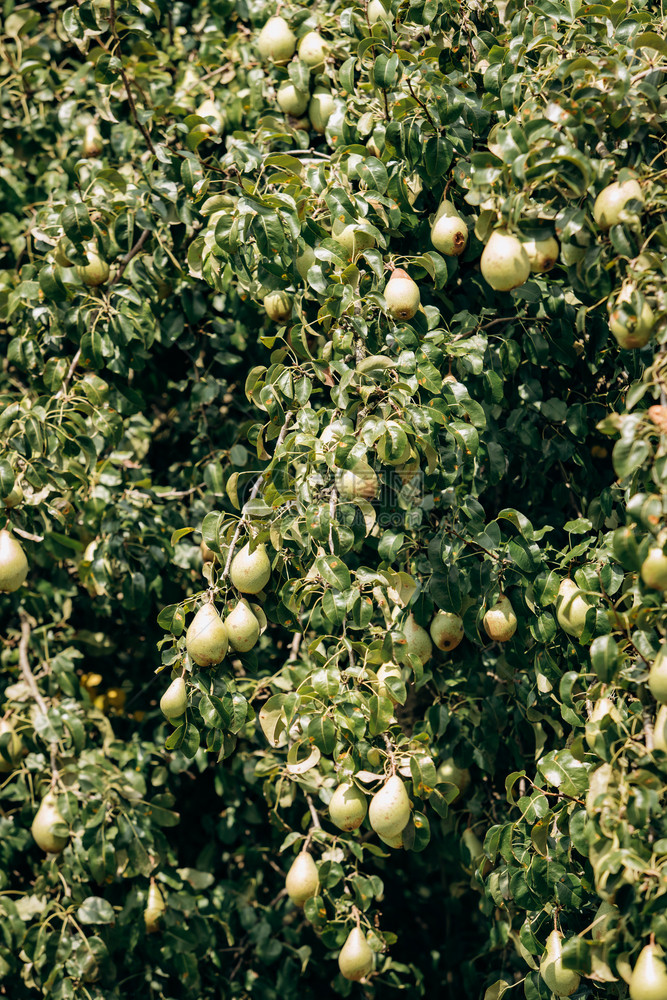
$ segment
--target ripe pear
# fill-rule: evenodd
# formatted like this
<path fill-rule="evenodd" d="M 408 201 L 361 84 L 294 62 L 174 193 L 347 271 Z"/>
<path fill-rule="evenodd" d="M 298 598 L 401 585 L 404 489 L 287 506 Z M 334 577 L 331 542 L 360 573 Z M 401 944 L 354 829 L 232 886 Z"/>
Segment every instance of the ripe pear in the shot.
<path fill-rule="evenodd" d="M 356 229 L 353 224 L 346 225 L 337 219 L 333 221 L 332 232 L 332 237 L 347 250 L 351 254 L 357 253 L 367 249 L 375 247 L 375 237 L 371 234 L 365 231 Z"/>
<path fill-rule="evenodd" d="M 667 589 L 667 558 L 661 546 L 654 546 L 649 549 L 648 553 L 641 566 L 640 571 L 642 579 L 646 585 L 652 588 L 663 591 Z"/>
<path fill-rule="evenodd" d="M 216 553 L 209 547 L 205 540 L 200 541 L 200 549 L 202 557 L 204 563 L 214 561 L 216 557 Z"/>
<path fill-rule="evenodd" d="M 371 500 L 376 498 L 379 487 L 378 477 L 369 466 L 359 463 L 353 470 L 342 470 L 337 474 L 336 483 L 339 495 L 343 500 L 353 500 L 362 499 Z"/>
<path fill-rule="evenodd" d="M 549 935 L 546 942 L 546 950 L 540 962 L 540 973 L 545 983 L 557 996 L 562 997 L 570 996 L 579 987 L 580 977 L 576 972 L 564 968 L 562 964 L 562 935 L 554 929 Z"/>
<path fill-rule="evenodd" d="M 565 579 L 560 583 L 556 605 L 556 616 L 561 628 L 570 635 L 579 638 L 582 634 L 585 627 L 586 617 L 590 607 L 574 581 L 570 579 Z"/>
<path fill-rule="evenodd" d="M 355 927 L 350 932 L 339 955 L 338 962 L 341 975 L 346 979 L 352 981 L 361 981 L 369 974 L 373 967 L 373 953 L 367 942 L 366 937 L 359 927 Z"/>
<path fill-rule="evenodd" d="M 463 621 L 458 614 L 439 610 L 430 623 L 430 635 L 437 648 L 446 652 L 450 652 L 458 646 L 464 637 Z"/>
<path fill-rule="evenodd" d="M 265 297 L 263 301 L 264 308 L 269 318 L 275 322 L 284 323 L 290 318 L 292 310 L 292 299 L 287 293 L 281 290 L 269 292 Z"/>
<path fill-rule="evenodd" d="M 59 854 L 68 843 L 69 835 L 61 835 L 53 832 L 53 827 L 66 824 L 57 807 L 57 796 L 50 790 L 42 800 L 31 826 L 31 833 L 38 846 L 47 853 Z"/>
<path fill-rule="evenodd" d="M 505 595 L 501 595 L 496 603 L 488 609 L 483 618 L 483 624 L 487 633 L 492 640 L 500 642 L 505 642 L 512 638 L 517 628 L 517 619 L 509 599 Z"/>
<path fill-rule="evenodd" d="M 662 643 L 649 671 L 648 684 L 650 690 L 655 700 L 663 704 L 667 704 L 667 645 Z"/>
<path fill-rule="evenodd" d="M 10 720 L 3 718 L 0 722 L 0 737 L 4 734 L 10 734 L 6 750 L 12 760 L 8 761 L 0 753 L 0 773 L 9 773 L 14 770 L 21 758 L 23 751 L 23 743 Z"/>
<path fill-rule="evenodd" d="M 183 677 L 178 677 L 172 681 L 160 700 L 160 708 L 164 716 L 171 721 L 180 719 L 186 711 L 188 699 L 185 681 Z"/>
<path fill-rule="evenodd" d="M 97 157 L 102 151 L 104 146 L 102 137 L 96 124 L 90 122 L 86 127 L 84 132 L 83 147 L 83 153 L 85 157 Z"/>
<path fill-rule="evenodd" d="M 460 768 L 456 766 L 452 758 L 448 758 L 439 765 L 436 774 L 437 782 L 449 783 L 455 785 L 459 790 L 459 795 L 454 799 L 452 803 L 458 801 L 465 792 L 470 784 L 471 778 L 468 768 Z"/>
<path fill-rule="evenodd" d="M 270 17 L 263 27 L 257 39 L 257 48 L 260 54 L 264 59 L 271 60 L 277 63 L 285 63 L 293 56 L 296 49 L 296 38 L 286 21 L 280 16 Z"/>
<path fill-rule="evenodd" d="M 388 677 L 394 677 L 402 681 L 402 673 L 401 669 L 397 664 L 390 662 L 386 662 L 379 667 L 376 673 L 376 688 L 378 696 L 388 698 L 395 704 L 397 703 L 386 683 Z"/>
<path fill-rule="evenodd" d="M 86 252 L 87 264 L 76 266 L 76 273 L 83 282 L 89 286 L 94 287 L 103 284 L 108 280 L 110 271 L 109 264 L 99 256 L 97 252 L 89 248 Z"/>
<path fill-rule="evenodd" d="M 253 648 L 257 642 L 260 632 L 260 626 L 248 603 L 245 599 L 241 599 L 225 620 L 225 626 L 232 649 L 241 652 L 246 652 Z"/>
<path fill-rule="evenodd" d="M 22 502 L 24 496 L 22 488 L 18 482 L 16 482 L 7 496 L 3 498 L 2 502 L 6 508 L 13 508 Z"/>
<path fill-rule="evenodd" d="M 667 704 L 664 704 L 659 707 L 654 726 L 654 748 L 667 754 Z"/>
<path fill-rule="evenodd" d="M 298 47 L 298 57 L 310 67 L 311 72 L 321 72 L 329 47 L 327 43 L 317 31 L 309 31 L 300 41 Z"/>
<path fill-rule="evenodd" d="M 495 230 L 492 234 L 483 251 L 480 262 L 481 272 L 484 278 L 493 289 L 500 291 L 509 291 L 525 283 L 530 274 L 530 261 L 520 241 L 514 236 L 500 230 Z"/>
<path fill-rule="evenodd" d="M 329 804 L 329 814 L 332 821 L 340 830 L 351 831 L 357 829 L 363 821 L 367 812 L 367 800 L 363 792 L 352 781 L 344 781 L 336 789 Z"/>
<path fill-rule="evenodd" d="M 667 996 L 667 970 L 662 949 L 658 945 L 650 944 L 644 947 L 640 953 L 631 975 L 629 986 L 630 1000 L 665 1000 Z"/>
<path fill-rule="evenodd" d="M 530 240 L 523 242 L 523 248 L 529 259 L 531 272 L 536 273 L 545 273 L 552 269 L 558 260 L 559 254 L 559 245 L 557 240 L 552 235 L 544 239 Z"/>
<path fill-rule="evenodd" d="M 324 86 L 318 86 L 314 88 L 308 107 L 308 114 L 312 128 L 320 134 L 324 134 L 329 119 L 335 108 L 335 103 L 334 98 L 330 91 Z"/>
<path fill-rule="evenodd" d="M 205 667 L 220 663 L 227 652 L 229 639 L 226 627 L 215 607 L 211 602 L 199 608 L 186 633 L 186 649 L 193 662 L 200 666 Z"/>
<path fill-rule="evenodd" d="M 622 220 L 625 205 L 632 200 L 643 202 L 643 197 L 641 189 L 636 179 L 629 179 L 621 184 L 614 182 L 603 189 L 598 195 L 594 204 L 593 213 L 595 221 L 602 230 L 607 230 Z"/>
<path fill-rule="evenodd" d="M 414 615 L 410 614 L 407 620 L 402 626 L 402 631 L 405 637 L 408 653 L 416 655 L 424 666 L 432 654 L 432 644 L 428 632 L 416 622 Z"/>
<path fill-rule="evenodd" d="M 317 867 L 310 853 L 306 851 L 301 851 L 294 860 L 287 874 L 285 884 L 287 893 L 291 900 L 298 906 L 303 906 L 307 900 L 317 894 L 319 886 L 319 881 Z"/>
<path fill-rule="evenodd" d="M 403 848 L 403 831 L 402 831 L 392 837 L 387 837 L 379 835 L 379 839 L 386 845 L 393 849 L 398 849 Z"/>
<path fill-rule="evenodd" d="M 247 542 L 240 551 L 233 558 L 230 569 L 230 578 L 233 585 L 240 593 L 256 594 L 263 590 L 269 580 L 271 572 L 271 564 L 264 544 L 258 544 L 252 552 Z"/>
<path fill-rule="evenodd" d="M 308 106 L 309 102 L 309 93 L 298 89 L 290 80 L 285 80 L 280 85 L 277 92 L 277 101 L 282 111 L 287 114 L 297 117 L 303 114 Z"/>
<path fill-rule="evenodd" d="M 380 0 L 372 0 L 368 5 L 367 12 L 368 22 L 372 25 L 381 19 L 387 18 L 391 18 L 391 14 L 389 14 Z"/>
<path fill-rule="evenodd" d="M 410 817 L 410 800 L 406 791 L 404 782 L 396 775 L 392 775 L 379 791 L 372 797 L 369 809 L 369 818 L 370 824 L 374 831 L 383 837 L 392 838 L 398 835 L 406 826 Z"/>
<path fill-rule="evenodd" d="M 146 906 L 144 910 L 144 921 L 147 933 L 156 933 L 159 929 L 159 924 L 166 911 L 166 904 L 163 895 L 156 882 L 151 881 L 148 893 Z"/>
<path fill-rule="evenodd" d="M 655 323 L 655 316 L 649 304 L 633 282 L 626 282 L 617 297 L 615 303 L 611 305 L 609 319 L 609 327 L 620 347 L 627 349 L 641 348 L 650 341 Z M 625 303 L 630 303 L 636 315 L 628 316 L 622 308 Z"/>
<path fill-rule="evenodd" d="M 413 318 L 420 306 L 420 295 L 419 288 L 412 278 L 403 270 L 398 268 L 393 271 L 385 289 L 384 295 L 389 314 L 395 319 L 406 320 Z"/>
<path fill-rule="evenodd" d="M 445 199 L 441 203 L 436 214 L 431 231 L 431 242 L 436 249 L 448 256 L 458 256 L 465 250 L 468 240 L 468 229 L 465 223 L 456 210 L 452 202 Z"/>
<path fill-rule="evenodd" d="M 28 572 L 28 562 L 22 547 L 18 541 L 7 530 L 3 529 L 0 532 L 0 591 L 9 592 L 16 591 L 24 581 Z"/>

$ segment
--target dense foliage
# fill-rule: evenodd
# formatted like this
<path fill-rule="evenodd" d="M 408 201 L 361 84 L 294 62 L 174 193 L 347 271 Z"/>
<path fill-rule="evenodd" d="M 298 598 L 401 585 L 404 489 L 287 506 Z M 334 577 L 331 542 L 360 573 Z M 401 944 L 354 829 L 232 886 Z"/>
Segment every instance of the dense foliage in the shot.
<path fill-rule="evenodd" d="M 388 0 L 307 2 L 127 0 L 3 1 L 0 43 L 0 490 L 9 531 L 0 533 L 0 611 L 4 717 L 0 722 L 0 996 L 64 998 L 291 998 L 327 995 L 475 997 L 627 997 L 630 975 L 646 945 L 666 948 L 667 794 L 666 525 L 666 39 L 661 7 L 645 2 Z M 333 824 L 328 804 L 346 782 L 353 819 Z M 219 626 L 213 607 L 228 624 L 215 653 L 193 618 Z M 377 792 L 392 790 L 401 821 L 382 825 Z M 287 871 L 317 865 L 299 901 Z"/>

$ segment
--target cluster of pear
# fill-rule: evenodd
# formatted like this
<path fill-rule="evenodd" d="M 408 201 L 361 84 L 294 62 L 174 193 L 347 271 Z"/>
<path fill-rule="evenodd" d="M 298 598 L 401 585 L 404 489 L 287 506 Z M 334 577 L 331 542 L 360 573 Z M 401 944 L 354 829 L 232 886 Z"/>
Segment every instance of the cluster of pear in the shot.
<path fill-rule="evenodd" d="M 458 646 L 464 637 L 463 621 L 458 614 L 439 610 L 430 622 L 428 633 L 417 621 L 412 613 L 401 627 L 405 638 L 407 652 L 417 656 L 423 665 L 430 659 L 433 651 L 433 644 L 443 652 L 450 652 Z"/>
<path fill-rule="evenodd" d="M 321 83 L 316 83 L 312 91 L 298 88 L 288 76 L 279 85 L 277 91 L 277 102 L 283 113 L 299 118 L 307 112 L 310 127 L 320 134 L 324 133 L 327 122 L 334 109 L 334 98 L 329 88 Z M 277 65 L 284 66 L 294 57 L 297 50 L 297 39 L 285 19 L 278 15 L 270 18 L 264 25 L 257 39 L 257 48 L 262 58 Z M 316 76 L 323 71 L 330 46 L 318 31 L 310 30 L 299 40 L 297 58 L 309 68 L 311 74 Z"/>
<path fill-rule="evenodd" d="M 110 273 L 110 267 L 107 261 L 99 255 L 97 243 L 93 241 L 85 244 L 85 250 L 86 264 L 75 266 L 75 271 L 78 277 L 82 282 L 90 287 L 94 287 L 104 284 L 108 281 Z M 67 241 L 63 235 L 56 245 L 53 254 L 54 263 L 60 268 L 69 268 L 74 266 L 69 256 L 72 252 L 72 248 L 68 246 Z"/>

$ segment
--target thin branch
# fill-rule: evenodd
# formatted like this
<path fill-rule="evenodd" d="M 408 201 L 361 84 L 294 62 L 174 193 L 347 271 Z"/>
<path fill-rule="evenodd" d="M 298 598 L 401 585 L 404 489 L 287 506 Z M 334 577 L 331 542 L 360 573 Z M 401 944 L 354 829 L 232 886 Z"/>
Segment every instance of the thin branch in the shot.
<path fill-rule="evenodd" d="M 79 347 L 74 356 L 70 365 L 70 367 L 66 375 L 60 388 L 56 394 L 55 398 L 59 398 L 65 396 L 68 388 L 77 366 L 81 356 L 81 347 Z"/>
<path fill-rule="evenodd" d="M 439 130 L 434 121 L 426 105 L 415 93 L 413 89 L 411 79 L 406 75 L 406 82 L 409 90 L 413 98 L 422 109 L 435 132 L 439 134 Z"/>
<path fill-rule="evenodd" d="M 149 133 L 144 124 L 139 121 L 136 105 L 131 90 L 130 83 L 122 63 L 122 56 L 119 60 L 120 66 L 119 71 L 125 90 L 132 118 L 141 132 L 148 147 L 152 154 L 155 155 L 155 150 Z M 110 0 L 109 28 L 120 49 L 120 39 L 116 30 L 116 17 L 115 0 Z"/>
<path fill-rule="evenodd" d="M 120 279 L 131 260 L 139 253 L 151 232 L 150 230 L 144 228 L 137 241 L 134 245 L 122 260 L 119 269 L 109 283 L 111 285 L 117 283 Z"/>
<path fill-rule="evenodd" d="M 308 805 L 312 820 L 313 826 L 317 829 L 321 829 L 321 824 L 320 819 L 311 797 L 310 794 L 306 793 L 305 797 Z"/>
<path fill-rule="evenodd" d="M 27 685 L 34 700 L 43 714 L 46 715 L 48 711 L 48 707 L 46 702 L 40 692 L 35 678 L 30 667 L 28 656 L 28 650 L 31 633 L 31 627 L 24 611 L 20 611 L 21 629 L 21 637 L 18 648 L 19 666 L 24 680 Z"/>

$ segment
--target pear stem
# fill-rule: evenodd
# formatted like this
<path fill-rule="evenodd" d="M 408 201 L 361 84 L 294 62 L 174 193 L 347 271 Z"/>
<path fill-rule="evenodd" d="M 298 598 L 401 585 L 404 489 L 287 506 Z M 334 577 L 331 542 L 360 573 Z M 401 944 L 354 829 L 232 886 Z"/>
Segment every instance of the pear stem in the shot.
<path fill-rule="evenodd" d="M 356 923 L 357 928 L 360 929 L 361 918 L 360 917 L 360 913 L 357 907 L 353 905 L 351 911 Z"/>
<path fill-rule="evenodd" d="M 391 742 L 386 734 L 383 734 L 383 738 L 385 743 L 390 763 L 390 771 L 392 777 L 396 774 L 396 761 L 394 751 Z"/>
<path fill-rule="evenodd" d="M 655 944 L 655 934 L 653 933 L 650 934 L 649 942 L 651 946 L 654 946 Z"/>

